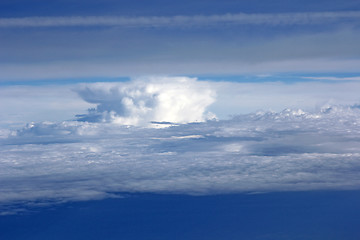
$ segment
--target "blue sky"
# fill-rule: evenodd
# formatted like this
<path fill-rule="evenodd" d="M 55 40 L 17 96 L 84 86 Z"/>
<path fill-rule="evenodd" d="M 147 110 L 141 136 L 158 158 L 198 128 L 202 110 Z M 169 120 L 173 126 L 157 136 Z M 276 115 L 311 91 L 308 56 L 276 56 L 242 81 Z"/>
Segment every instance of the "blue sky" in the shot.
<path fill-rule="evenodd" d="M 0 228 L 10 229 L 2 235 L 14 239 L 22 235 L 14 229 L 26 225 L 23 234 L 36 233 L 28 238 L 46 237 L 30 220 L 37 219 L 40 227 L 55 220 L 49 209 L 69 218 L 85 207 L 90 215 L 107 208 L 114 209 L 116 215 L 126 214 L 131 220 L 121 221 L 113 216 L 106 216 L 121 224 L 129 239 L 144 239 L 141 235 L 131 234 L 132 219 L 154 219 L 150 204 L 135 202 L 128 210 L 113 207 L 138 197 L 141 201 L 155 197 L 160 220 L 167 215 L 177 226 L 184 219 L 194 217 L 203 234 L 199 239 L 209 239 L 203 230 L 210 224 L 220 225 L 235 234 L 227 234 L 228 239 L 246 236 L 250 239 L 300 239 L 305 236 L 309 239 L 329 239 L 329 231 L 343 239 L 356 239 L 357 231 L 348 231 L 336 220 L 339 215 L 346 219 L 347 226 L 353 226 L 356 221 L 350 210 L 358 211 L 354 204 L 359 189 L 360 149 L 358 135 L 360 131 L 360 70 L 360 1 L 354 1 L 147 1 L 6 1 L 0 1 Z M 199 209 L 202 202 L 223 218 L 230 215 L 234 217 L 226 220 L 231 228 L 214 221 L 205 221 L 204 211 L 195 216 L 188 212 L 192 201 Z M 274 218 L 276 222 L 258 230 L 255 221 L 238 227 L 231 209 L 239 213 L 249 208 L 248 218 Z M 313 216 L 320 222 L 322 212 L 332 224 L 322 226 L 317 231 L 309 225 L 303 226 L 307 235 L 302 235 L 292 224 L 306 221 Z M 163 200 L 167 203 L 174 201 L 186 212 L 181 213 L 165 204 L 168 215 L 158 206 Z M 173 235 L 174 225 L 154 221 L 169 227 L 164 234 L 155 233 L 148 239 Z M 292 217 L 282 236 L 280 232 L 284 217 L 277 209 Z M 199 236 L 195 229 L 186 229 L 182 236 Z M 220 205 L 231 203 L 226 209 L 214 204 L 214 195 L 226 200 L 216 201 Z M 319 212 L 313 211 L 321 201 L 329 203 Z M 55 231 L 63 231 L 69 223 L 59 222 Z M 350 202 L 343 212 L 332 212 L 346 202 Z M 281 201 L 272 198 L 278 191 L 284 194 Z M 293 198 L 307 198 L 308 206 Z M 308 216 L 296 216 L 303 210 L 310 212 Z M 248 197 L 259 204 L 256 211 Z M 78 221 L 83 221 L 87 213 L 80 213 Z M 329 202 L 327 198 L 335 196 L 336 201 Z M 73 237 L 88 235 L 77 232 Z M 242 208 L 237 207 L 236 201 L 242 202 Z M 141 204 L 143 212 L 136 212 Z"/>

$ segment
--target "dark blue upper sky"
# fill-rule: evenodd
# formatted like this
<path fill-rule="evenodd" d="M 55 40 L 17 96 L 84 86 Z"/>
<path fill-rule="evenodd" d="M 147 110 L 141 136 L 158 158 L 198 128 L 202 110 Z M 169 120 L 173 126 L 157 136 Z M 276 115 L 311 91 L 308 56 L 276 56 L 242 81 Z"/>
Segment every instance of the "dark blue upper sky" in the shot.
<path fill-rule="evenodd" d="M 236 13 L 240 12 L 249 13 L 272 13 L 295 12 L 338 11 L 360 10 L 360 1 L 322 0 L 313 1 L 311 0 L 275 0 L 271 1 L 263 0 L 225 0 L 221 1 L 217 0 L 189 0 L 179 1 L 157 0 L 142 1 L 122 0 L 105 0 L 101 1 L 97 0 L 55 0 L 51 1 L 43 0 L 33 0 L 29 1 L 23 0 L 4 0 L 0 2 L 0 17 L 46 16 L 101 15 L 147 16 L 154 15 L 168 16 L 175 15 L 213 14 Z"/>

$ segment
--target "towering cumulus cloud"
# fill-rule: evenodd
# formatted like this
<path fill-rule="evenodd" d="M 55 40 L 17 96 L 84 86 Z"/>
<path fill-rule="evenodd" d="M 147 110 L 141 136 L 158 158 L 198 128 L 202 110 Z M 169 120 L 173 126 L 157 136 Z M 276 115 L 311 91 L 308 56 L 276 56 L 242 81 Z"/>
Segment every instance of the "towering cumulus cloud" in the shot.
<path fill-rule="evenodd" d="M 109 122 L 118 123 L 124 125 L 147 126 L 154 122 L 188 123 L 191 122 L 200 122 L 216 117 L 212 113 L 206 112 L 206 108 L 215 101 L 215 92 L 204 82 L 198 82 L 195 78 L 179 77 L 174 77 L 170 78 L 166 77 L 160 78 L 146 78 L 139 79 L 126 83 L 99 83 L 82 85 L 77 91 L 80 96 L 87 102 L 97 104 L 96 109 L 90 109 L 89 114 L 79 116 L 80 120 L 95 122 Z"/>

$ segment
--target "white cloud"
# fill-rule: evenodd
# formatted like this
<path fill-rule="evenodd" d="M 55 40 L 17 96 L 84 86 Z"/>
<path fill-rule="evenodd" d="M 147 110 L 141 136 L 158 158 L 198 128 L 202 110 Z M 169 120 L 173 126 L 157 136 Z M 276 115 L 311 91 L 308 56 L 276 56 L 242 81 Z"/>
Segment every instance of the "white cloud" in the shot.
<path fill-rule="evenodd" d="M 82 116 L 83 119 L 89 121 L 108 121 L 124 125 L 146 126 L 154 122 L 186 123 L 193 122 L 201 122 L 215 117 L 213 113 L 206 112 L 206 108 L 215 101 L 215 93 L 206 82 L 199 82 L 194 79 L 183 77 L 162 77 L 140 79 L 125 83 L 105 83 L 85 84 L 76 90 L 83 99 L 89 103 L 93 104 L 97 104 L 96 110 L 90 111 L 89 114 Z"/>
<path fill-rule="evenodd" d="M 163 77 L 161 81 L 157 78 L 142 78 L 135 81 L 124 83 L 104 83 L 75 85 L 13 86 L 4 86 L 0 88 L 0 112 L 5 113 L 0 115 L 0 128 L 19 128 L 30 122 L 50 121 L 55 122 L 74 119 L 76 114 L 86 114 L 88 108 L 94 108 L 98 105 L 102 105 L 98 112 L 93 112 L 98 119 L 109 120 L 113 116 L 110 112 L 116 113 L 122 108 L 131 109 L 133 120 L 142 119 L 138 124 L 142 125 L 152 121 L 186 122 L 212 118 L 208 115 L 209 111 L 213 113 L 220 119 L 227 119 L 230 115 L 245 114 L 260 110 L 269 111 L 267 110 L 280 111 L 286 108 L 301 108 L 307 111 L 315 111 L 327 104 L 336 104 L 349 105 L 360 102 L 358 91 L 360 85 L 359 81 L 316 82 L 296 82 L 291 84 L 280 82 L 242 83 L 243 79 L 239 77 L 238 82 L 226 82 L 196 81 L 190 78 L 182 78 L 187 81 L 182 84 L 176 80 L 163 82 L 173 78 Z M 121 99 L 132 92 L 138 92 L 133 108 L 121 103 Z M 168 111 L 170 101 L 163 100 L 169 95 L 174 93 L 171 99 L 172 103 L 186 97 L 185 108 L 179 106 Z M 141 101 L 153 106 L 148 108 L 146 112 L 141 112 L 139 105 Z M 72 89 L 85 90 L 84 97 L 87 102 L 82 99 Z M 147 92 L 150 86 L 156 86 L 157 94 Z M 126 116 L 115 115 L 130 120 L 130 115 Z M 163 97 L 158 98 L 160 92 Z M 97 97 L 103 99 L 89 99 Z"/>
<path fill-rule="evenodd" d="M 285 25 L 290 25 L 317 24 L 333 22 L 334 23 L 340 20 L 352 20 L 357 21 L 360 17 L 360 11 L 339 11 L 337 12 L 311 12 L 289 13 L 267 14 L 248 14 L 244 13 L 217 15 L 174 16 L 168 17 L 156 16 L 150 17 L 142 16 L 138 17 L 96 16 L 48 17 L 35 17 L 13 18 L 0 18 L 0 27 L 34 27 L 87 26 L 111 26 L 134 27 L 179 27 L 206 26 L 216 24 L 235 24 L 258 25 L 268 25 L 272 26 Z"/>

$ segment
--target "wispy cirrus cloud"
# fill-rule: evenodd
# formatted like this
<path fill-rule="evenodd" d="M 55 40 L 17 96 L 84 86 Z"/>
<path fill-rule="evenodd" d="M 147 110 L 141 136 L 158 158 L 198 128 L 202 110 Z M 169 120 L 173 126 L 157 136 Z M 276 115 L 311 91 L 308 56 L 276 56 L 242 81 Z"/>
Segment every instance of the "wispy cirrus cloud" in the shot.
<path fill-rule="evenodd" d="M 292 13 L 250 14 L 242 13 L 234 14 L 212 15 L 176 16 L 164 17 L 166 16 L 142 16 L 134 17 L 112 16 L 82 16 L 60 17 L 34 17 L 12 18 L 0 18 L 0 27 L 61 27 L 84 26 L 109 26 L 132 27 L 179 27 L 204 26 L 220 24 L 260 25 L 278 26 L 279 25 L 299 25 L 316 24 L 336 22 L 343 20 L 360 20 L 360 11 L 340 11 L 338 12 L 306 12 Z"/>

